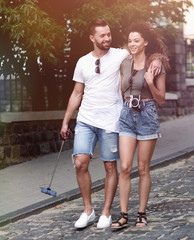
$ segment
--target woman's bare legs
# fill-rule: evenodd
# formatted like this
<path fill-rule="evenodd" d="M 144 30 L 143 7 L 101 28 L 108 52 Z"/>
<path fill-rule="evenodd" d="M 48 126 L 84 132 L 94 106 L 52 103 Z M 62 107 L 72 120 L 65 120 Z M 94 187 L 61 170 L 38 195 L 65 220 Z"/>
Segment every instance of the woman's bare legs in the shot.
<path fill-rule="evenodd" d="M 153 139 L 153 140 L 138 141 L 138 162 L 139 182 L 139 212 L 141 212 L 145 213 L 149 197 L 149 195 L 151 187 L 150 166 L 151 159 L 154 151 L 157 139 Z M 137 223 L 136 226 L 142 226 L 146 225 L 146 220 L 145 222 L 143 218 L 143 223 Z"/>
<path fill-rule="evenodd" d="M 128 212 L 128 208 L 129 196 L 131 189 L 131 180 L 130 175 L 132 167 L 133 161 L 134 156 L 137 145 L 137 140 L 133 138 L 126 136 L 120 136 L 119 139 L 120 162 L 120 167 L 119 186 L 119 190 L 120 202 L 121 212 L 127 213 Z M 121 223 L 126 223 L 126 220 L 123 218 L 118 221 Z M 112 223 L 112 227 L 116 227 L 120 224 L 116 223 Z"/>

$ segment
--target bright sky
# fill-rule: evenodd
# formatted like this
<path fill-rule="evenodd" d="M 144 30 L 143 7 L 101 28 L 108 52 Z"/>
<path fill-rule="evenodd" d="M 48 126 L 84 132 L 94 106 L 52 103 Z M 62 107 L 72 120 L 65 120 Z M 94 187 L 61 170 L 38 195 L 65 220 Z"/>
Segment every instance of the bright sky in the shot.
<path fill-rule="evenodd" d="M 194 40 L 194 7 L 192 9 L 191 7 L 189 11 L 186 15 L 186 19 L 187 23 L 185 24 L 184 25 L 184 33 L 185 37 L 193 38 Z M 193 4 L 194 5 L 194 0 L 191 1 Z"/>

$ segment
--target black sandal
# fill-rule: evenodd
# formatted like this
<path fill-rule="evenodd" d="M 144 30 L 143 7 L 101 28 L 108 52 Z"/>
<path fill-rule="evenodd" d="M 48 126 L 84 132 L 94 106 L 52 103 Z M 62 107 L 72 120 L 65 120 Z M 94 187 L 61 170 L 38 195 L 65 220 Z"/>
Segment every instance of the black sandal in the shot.
<path fill-rule="evenodd" d="M 142 227 L 145 226 L 147 225 L 147 220 L 146 213 L 144 212 L 138 212 L 136 223 L 135 225 L 138 227 L 141 227 L 142 226 L 138 226 L 137 225 L 138 223 L 143 224 Z"/>
<path fill-rule="evenodd" d="M 128 224 L 128 213 L 121 212 L 120 214 L 121 216 L 117 219 L 118 220 L 112 223 L 113 224 L 118 224 L 118 226 L 113 227 L 111 224 L 111 229 L 120 229 L 126 227 Z M 121 219 L 125 219 L 126 221 L 122 223 L 120 221 Z"/>

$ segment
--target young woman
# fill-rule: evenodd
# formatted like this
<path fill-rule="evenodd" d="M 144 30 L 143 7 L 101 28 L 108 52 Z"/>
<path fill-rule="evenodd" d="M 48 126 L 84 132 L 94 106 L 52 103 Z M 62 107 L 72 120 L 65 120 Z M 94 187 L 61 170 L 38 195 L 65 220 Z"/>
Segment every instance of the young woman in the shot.
<path fill-rule="evenodd" d="M 125 59 L 121 65 L 122 87 L 124 102 L 119 121 L 119 138 L 120 158 L 121 168 L 120 166 L 119 188 L 121 215 L 117 221 L 112 223 L 111 228 L 122 228 L 128 224 L 128 208 L 129 196 L 131 188 L 130 177 L 134 155 L 138 145 L 138 161 L 139 183 L 139 210 L 137 215 L 136 226 L 143 226 L 147 225 L 146 211 L 151 185 L 151 180 L 149 167 L 156 143 L 157 139 L 161 137 L 159 121 L 155 101 L 160 105 L 165 104 L 165 68 L 169 68 L 168 60 L 163 43 L 159 36 L 149 24 L 145 23 L 138 23 L 130 26 L 128 37 L 128 47 L 132 57 L 131 59 Z M 166 67 L 162 66 L 161 72 L 155 77 L 152 69 L 146 67 L 149 66 L 150 58 L 157 54 L 161 54 Z"/>

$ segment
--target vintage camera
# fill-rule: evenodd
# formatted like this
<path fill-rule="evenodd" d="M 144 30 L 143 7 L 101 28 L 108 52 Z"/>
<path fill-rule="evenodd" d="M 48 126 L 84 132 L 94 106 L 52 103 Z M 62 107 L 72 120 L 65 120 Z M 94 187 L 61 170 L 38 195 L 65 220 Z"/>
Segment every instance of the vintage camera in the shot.
<path fill-rule="evenodd" d="M 130 103 L 129 107 L 137 110 L 140 110 L 140 97 L 141 99 L 140 95 L 131 95 L 130 98 Z"/>

